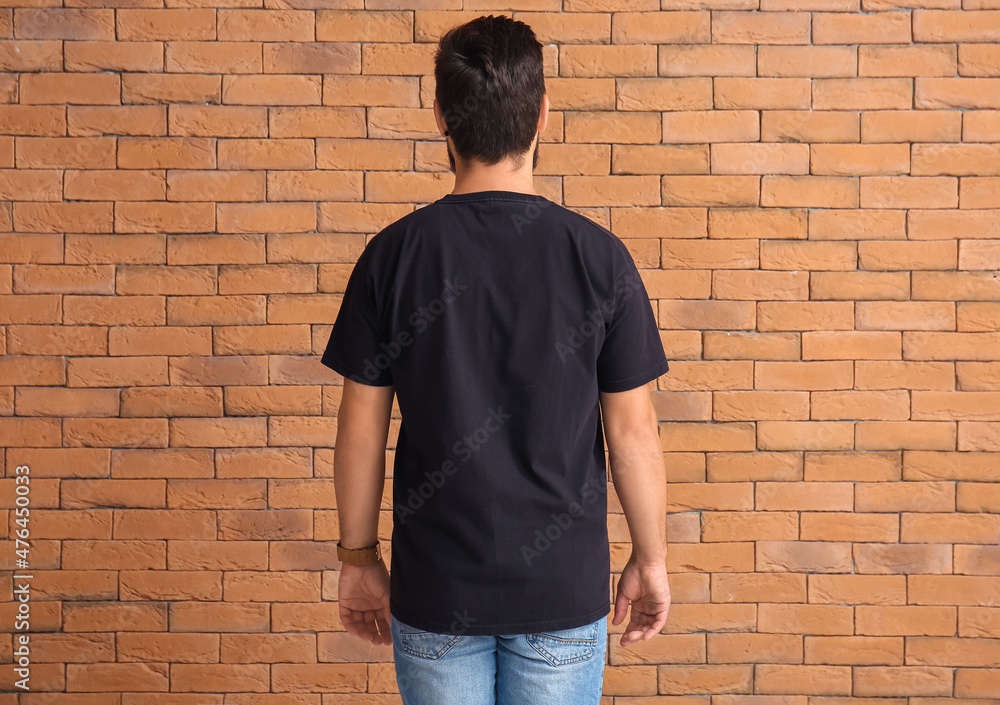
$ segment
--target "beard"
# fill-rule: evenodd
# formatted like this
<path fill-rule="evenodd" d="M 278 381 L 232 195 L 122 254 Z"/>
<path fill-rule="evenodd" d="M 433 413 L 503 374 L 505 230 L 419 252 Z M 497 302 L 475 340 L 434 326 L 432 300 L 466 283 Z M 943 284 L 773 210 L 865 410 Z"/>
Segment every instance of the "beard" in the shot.
<path fill-rule="evenodd" d="M 455 173 L 456 167 L 456 161 L 452 150 L 450 141 L 446 140 L 446 151 L 451 171 Z M 532 170 L 536 169 L 538 165 L 539 157 L 540 138 L 536 140 L 535 147 L 532 156 Z"/>

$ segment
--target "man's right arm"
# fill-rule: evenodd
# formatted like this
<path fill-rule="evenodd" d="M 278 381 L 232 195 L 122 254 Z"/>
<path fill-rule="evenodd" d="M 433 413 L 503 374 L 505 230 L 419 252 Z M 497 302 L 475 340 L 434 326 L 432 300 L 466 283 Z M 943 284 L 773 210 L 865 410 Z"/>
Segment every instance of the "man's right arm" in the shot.
<path fill-rule="evenodd" d="M 605 436 L 609 452 L 611 476 L 625 515 L 632 542 L 632 553 L 619 581 L 613 623 L 620 624 L 631 603 L 630 619 L 621 640 L 622 645 L 648 639 L 658 633 L 665 623 L 671 601 L 666 570 L 666 493 L 663 461 L 656 416 L 647 384 L 629 391 L 614 393 L 600 392 L 600 399 Z"/>

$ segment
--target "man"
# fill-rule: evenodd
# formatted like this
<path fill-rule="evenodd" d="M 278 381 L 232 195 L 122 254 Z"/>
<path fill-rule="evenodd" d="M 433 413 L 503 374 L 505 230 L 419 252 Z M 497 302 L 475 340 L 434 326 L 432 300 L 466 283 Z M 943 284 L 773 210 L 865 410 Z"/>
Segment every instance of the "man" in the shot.
<path fill-rule="evenodd" d="M 541 46 L 527 24 L 490 15 L 457 27 L 441 38 L 435 66 L 435 115 L 457 175 L 453 192 L 385 228 L 365 247 L 351 276 L 322 362 L 345 376 L 334 462 L 340 529 L 340 613 L 347 631 L 376 644 L 393 643 L 398 685 L 406 705 L 586 704 L 600 701 L 606 648 L 610 573 L 604 445 L 606 436 L 613 479 L 631 533 L 633 550 L 618 582 L 613 625 L 629 617 L 621 645 L 651 638 L 664 626 L 670 601 L 665 564 L 665 483 L 656 419 L 647 385 L 668 370 L 651 307 L 629 251 L 611 232 L 537 195 L 531 183 L 539 136 L 548 119 Z M 395 454 L 391 577 L 380 557 L 377 531 L 388 424 L 395 394 L 402 418 Z"/>

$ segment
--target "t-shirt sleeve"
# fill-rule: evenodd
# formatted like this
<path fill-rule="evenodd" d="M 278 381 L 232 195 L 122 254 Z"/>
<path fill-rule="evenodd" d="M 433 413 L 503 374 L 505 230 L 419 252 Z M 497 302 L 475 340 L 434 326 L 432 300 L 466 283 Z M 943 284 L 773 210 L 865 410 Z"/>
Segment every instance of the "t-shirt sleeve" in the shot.
<path fill-rule="evenodd" d="M 656 321 L 647 293 L 631 256 L 621 244 L 618 249 L 614 295 L 615 305 L 597 361 L 598 389 L 603 392 L 621 392 L 641 386 L 667 372 L 668 364 L 662 346 Z"/>
<path fill-rule="evenodd" d="M 375 288 L 371 275 L 371 250 L 369 246 L 363 251 L 350 275 L 336 320 L 321 361 L 325 365 L 356 382 L 373 386 L 387 386 L 394 383 L 389 368 L 393 358 L 387 353 L 392 349 L 387 343 L 383 326 L 379 319 Z"/>

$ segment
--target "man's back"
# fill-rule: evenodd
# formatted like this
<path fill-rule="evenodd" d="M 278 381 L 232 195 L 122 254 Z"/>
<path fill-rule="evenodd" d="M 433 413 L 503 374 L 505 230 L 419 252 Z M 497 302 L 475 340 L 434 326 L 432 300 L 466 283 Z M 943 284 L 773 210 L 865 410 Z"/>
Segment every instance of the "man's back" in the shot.
<path fill-rule="evenodd" d="M 607 614 L 609 561 L 606 527 L 606 477 L 598 393 L 634 388 L 667 371 L 649 301 L 626 247 L 606 229 L 537 195 L 495 191 L 447 196 L 389 226 L 372 240 L 355 269 L 324 362 L 360 383 L 394 385 L 402 416 L 394 473 L 392 612 L 408 624 L 431 631 L 488 634 L 564 629 L 589 623 Z"/>

